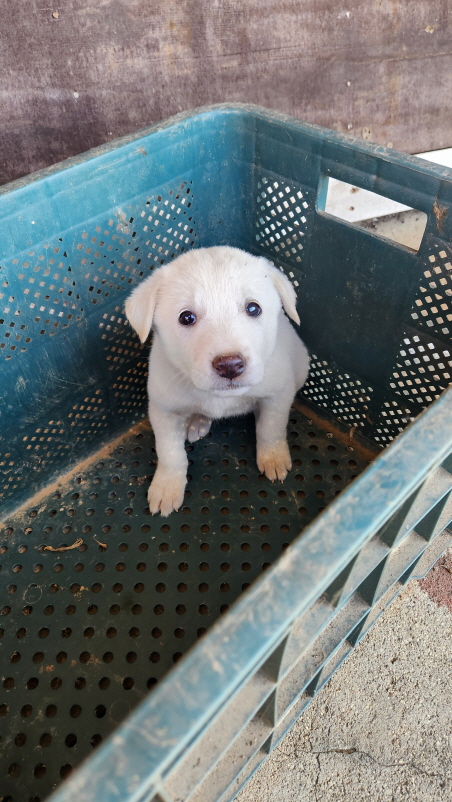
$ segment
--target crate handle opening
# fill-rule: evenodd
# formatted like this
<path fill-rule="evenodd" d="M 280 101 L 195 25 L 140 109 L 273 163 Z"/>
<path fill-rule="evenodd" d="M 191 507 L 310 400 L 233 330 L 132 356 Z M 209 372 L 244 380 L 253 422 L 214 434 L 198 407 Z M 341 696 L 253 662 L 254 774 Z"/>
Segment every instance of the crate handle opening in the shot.
<path fill-rule="evenodd" d="M 405 246 L 416 252 L 419 250 L 425 231 L 428 217 L 425 213 L 402 204 L 379 194 L 327 176 L 322 176 L 319 187 L 317 202 L 317 209 L 347 223 L 370 231 L 375 235 Z"/>

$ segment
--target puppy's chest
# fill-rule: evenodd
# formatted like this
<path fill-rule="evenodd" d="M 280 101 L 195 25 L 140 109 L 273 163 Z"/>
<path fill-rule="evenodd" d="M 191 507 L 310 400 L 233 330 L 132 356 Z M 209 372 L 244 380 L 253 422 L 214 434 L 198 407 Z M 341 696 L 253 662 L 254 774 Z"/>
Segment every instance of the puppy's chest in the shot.
<path fill-rule="evenodd" d="M 225 418 L 245 414 L 253 410 L 256 405 L 256 399 L 244 396 L 223 398 L 215 396 L 209 396 L 211 397 L 195 400 L 193 404 L 187 405 L 181 413 L 190 414 L 196 413 L 204 415 L 209 418 L 214 419 Z"/>

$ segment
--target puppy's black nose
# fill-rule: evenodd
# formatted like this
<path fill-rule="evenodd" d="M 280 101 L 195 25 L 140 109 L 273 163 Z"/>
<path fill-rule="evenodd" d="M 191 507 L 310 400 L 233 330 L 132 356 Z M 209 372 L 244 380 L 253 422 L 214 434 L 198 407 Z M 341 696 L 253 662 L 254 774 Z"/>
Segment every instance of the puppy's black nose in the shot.
<path fill-rule="evenodd" d="M 239 355 L 228 355 L 224 356 L 218 356 L 213 360 L 212 365 L 215 371 L 222 377 L 232 379 L 242 374 L 245 368 L 245 361 L 243 357 Z"/>

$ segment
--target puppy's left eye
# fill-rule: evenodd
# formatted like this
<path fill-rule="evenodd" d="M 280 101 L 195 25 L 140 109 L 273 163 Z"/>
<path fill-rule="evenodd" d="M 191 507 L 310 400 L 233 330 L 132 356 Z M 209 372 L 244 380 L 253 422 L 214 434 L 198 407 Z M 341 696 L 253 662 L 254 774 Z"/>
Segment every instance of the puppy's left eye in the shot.
<path fill-rule="evenodd" d="M 256 317 L 260 315 L 262 311 L 261 307 L 255 302 L 252 301 L 247 304 L 245 308 L 248 315 L 252 317 Z"/>

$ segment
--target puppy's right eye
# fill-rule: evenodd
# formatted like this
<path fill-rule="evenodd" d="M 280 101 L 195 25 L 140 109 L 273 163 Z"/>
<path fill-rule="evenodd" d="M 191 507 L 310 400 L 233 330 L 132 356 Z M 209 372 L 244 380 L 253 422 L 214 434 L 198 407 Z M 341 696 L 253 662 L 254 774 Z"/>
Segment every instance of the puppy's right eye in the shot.
<path fill-rule="evenodd" d="M 196 315 L 192 312 L 187 310 L 180 313 L 179 317 L 179 321 L 182 325 L 186 326 L 190 326 L 194 324 L 196 321 Z"/>

